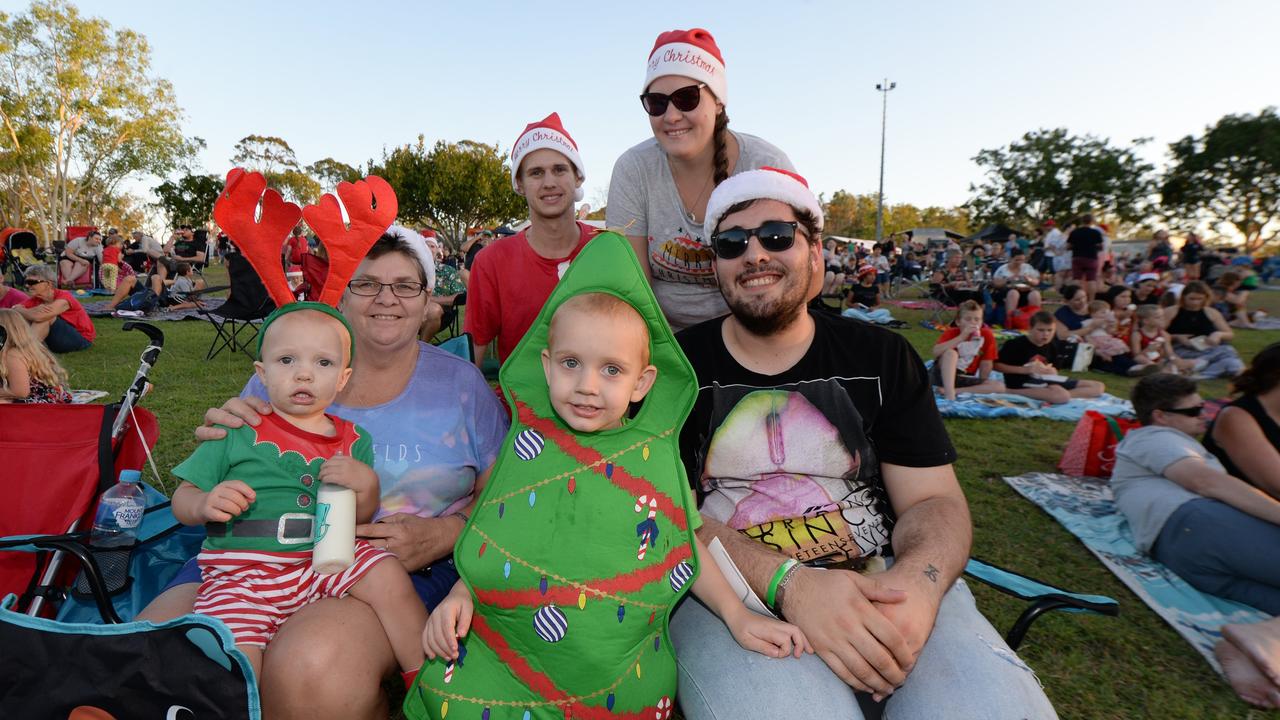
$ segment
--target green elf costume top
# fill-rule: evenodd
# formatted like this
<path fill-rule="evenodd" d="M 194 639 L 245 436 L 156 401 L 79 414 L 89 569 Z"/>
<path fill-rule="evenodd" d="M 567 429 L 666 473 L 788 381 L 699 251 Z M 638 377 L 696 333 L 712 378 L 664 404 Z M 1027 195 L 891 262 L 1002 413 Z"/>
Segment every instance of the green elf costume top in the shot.
<path fill-rule="evenodd" d="M 457 662 L 438 660 L 424 665 L 403 703 L 407 718 L 476 718 L 483 720 L 550 718 L 622 718 L 660 720 L 670 715 L 676 687 L 675 659 L 668 635 L 668 616 L 697 575 L 693 533 L 700 522 L 679 453 L 679 431 L 696 398 L 695 373 L 679 348 L 626 238 L 608 231 L 592 239 L 569 266 L 527 334 L 500 370 L 500 381 L 514 418 L 496 465 L 455 548 L 456 565 L 476 604 L 470 630 L 460 644 Z M 599 292 L 613 294 L 632 305 L 647 323 L 657 378 L 635 417 L 615 430 L 579 434 L 554 413 L 541 360 L 552 314 L 570 296 Z"/>

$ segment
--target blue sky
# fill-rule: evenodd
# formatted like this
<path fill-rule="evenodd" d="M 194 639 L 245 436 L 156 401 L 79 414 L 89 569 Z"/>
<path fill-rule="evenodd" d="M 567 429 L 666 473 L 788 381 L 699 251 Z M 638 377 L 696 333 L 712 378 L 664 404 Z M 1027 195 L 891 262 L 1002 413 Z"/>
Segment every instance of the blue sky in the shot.
<path fill-rule="evenodd" d="M 726 60 L 731 128 L 761 136 L 782 148 L 817 191 L 875 192 L 879 167 L 880 95 L 873 88 L 885 75 L 899 85 L 889 98 L 885 200 L 931 206 L 961 204 L 980 174 L 970 158 L 983 148 L 1005 145 L 1030 129 L 1059 126 L 1124 142 L 1143 135 L 1154 139 L 1144 155 L 1161 163 L 1169 142 L 1202 129 L 1226 113 L 1253 113 L 1280 102 L 1280 53 L 1274 50 L 1280 3 L 1268 2 L 948 2 L 873 3 L 824 1 L 640 3 L 356 2 L 148 2 L 80 0 L 81 11 L 146 34 L 151 44 L 154 71 L 172 82 L 185 112 L 185 129 L 209 143 L 201 158 L 206 172 L 225 173 L 235 141 L 252 133 L 286 138 L 305 164 L 329 156 L 355 165 L 424 134 L 428 141 L 471 139 L 509 147 L 525 124 L 558 110 L 587 164 L 586 200 L 600 205 L 617 155 L 651 134 L 638 100 L 645 61 L 659 31 L 699 26 L 712 30 Z M 19 12 L 26 4 L 0 0 L 0 9 Z"/>

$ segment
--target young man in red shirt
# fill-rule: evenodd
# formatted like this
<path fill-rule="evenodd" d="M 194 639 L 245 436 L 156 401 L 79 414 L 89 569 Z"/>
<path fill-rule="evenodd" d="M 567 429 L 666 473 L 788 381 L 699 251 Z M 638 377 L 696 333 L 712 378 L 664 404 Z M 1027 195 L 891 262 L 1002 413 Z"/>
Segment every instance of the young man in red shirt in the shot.
<path fill-rule="evenodd" d="M 540 122 L 529 124 L 514 143 L 511 158 L 513 188 L 527 200 L 530 225 L 518 234 L 490 243 L 477 255 L 470 274 L 464 328 L 474 339 L 476 365 L 483 364 L 489 343 L 497 339 L 498 361 L 505 361 L 528 330 L 565 269 L 595 232 L 595 228 L 575 221 L 575 202 L 583 197 L 581 187 L 585 177 L 577 147 L 562 125 L 557 113 L 553 113 Z"/>

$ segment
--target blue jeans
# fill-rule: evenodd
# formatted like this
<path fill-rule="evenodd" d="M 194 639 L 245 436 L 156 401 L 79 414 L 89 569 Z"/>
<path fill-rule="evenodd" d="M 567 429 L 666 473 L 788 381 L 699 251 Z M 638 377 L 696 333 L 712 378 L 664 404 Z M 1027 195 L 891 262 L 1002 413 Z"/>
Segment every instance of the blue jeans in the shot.
<path fill-rule="evenodd" d="M 680 703 L 688 720 L 738 720 L 742 718 L 807 717 L 829 720 L 860 720 L 864 717 L 853 690 L 837 677 L 817 655 L 805 655 L 800 658 L 772 659 L 739 647 L 722 621 L 690 595 L 671 617 L 670 633 L 677 656 Z M 885 702 L 885 719 L 1049 719 L 1058 717 L 1033 674 L 977 609 L 974 599 L 963 580 L 959 580 L 944 597 L 932 632 L 906 682 Z"/>
<path fill-rule="evenodd" d="M 90 347 L 91 343 L 86 339 L 68 322 L 60 317 L 53 319 L 44 343 L 52 353 L 65 353 L 83 350 Z"/>
<path fill-rule="evenodd" d="M 1205 498 L 1188 501 L 1179 507 L 1166 521 L 1151 552 L 1152 556 L 1177 574 L 1198 590 L 1247 604 L 1269 614 L 1280 615 L 1280 563 L 1275 556 L 1280 544 L 1280 527 L 1215 500 Z"/>
<path fill-rule="evenodd" d="M 842 311 L 842 316 L 858 319 L 868 323 L 879 324 L 886 324 L 894 320 L 891 313 L 888 309 L 881 308 L 877 308 L 866 310 L 862 310 L 858 308 L 849 308 Z"/>

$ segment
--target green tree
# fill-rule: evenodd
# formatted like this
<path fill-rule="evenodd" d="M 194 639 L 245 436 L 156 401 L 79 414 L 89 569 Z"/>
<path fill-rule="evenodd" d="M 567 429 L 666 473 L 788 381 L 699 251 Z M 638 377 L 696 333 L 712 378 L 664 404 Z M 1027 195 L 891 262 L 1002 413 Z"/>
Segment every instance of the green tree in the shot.
<path fill-rule="evenodd" d="M 321 184 L 301 166 L 293 150 L 284 139 L 272 136 L 248 135 L 236 143 L 231 161 L 233 165 L 261 172 L 266 178 L 269 186 L 276 188 L 287 199 L 296 203 L 305 204 L 315 202 L 321 194 Z"/>
<path fill-rule="evenodd" d="M 1160 187 L 1162 203 L 1167 218 L 1196 217 L 1220 226 L 1226 225 L 1244 237 L 1246 251 L 1252 252 L 1277 239 L 1280 228 L 1280 117 L 1274 107 L 1267 107 L 1257 115 L 1227 115 L 1206 130 L 1202 137 L 1187 136 L 1170 145 L 1172 161 Z"/>
<path fill-rule="evenodd" d="M 853 194 L 843 190 L 837 190 L 828 201 L 824 202 L 824 232 L 828 234 L 865 239 L 873 238 L 876 218 L 876 198 L 874 194 Z"/>
<path fill-rule="evenodd" d="M 983 149 L 973 159 L 984 171 L 986 178 L 981 185 L 970 185 L 971 197 L 966 206 L 973 221 L 980 223 L 1002 222 L 1012 227 L 1038 227 L 1046 219 L 1064 220 L 1085 212 L 1107 213 L 1125 220 L 1136 220 L 1145 216 L 1153 185 L 1152 178 L 1153 166 L 1139 159 L 1135 151 L 1148 139 L 1136 139 L 1129 147 L 1115 147 L 1107 140 L 1088 135 L 1074 137 L 1065 129 L 1032 131 L 1005 148 Z"/>
<path fill-rule="evenodd" d="M 83 17 L 75 6 L 62 0 L 38 0 L 24 13 L 13 16 L 0 13 L 0 172 L 6 174 L 8 209 L 35 220 L 47 242 L 60 235 L 66 224 L 92 220 L 126 177 L 149 174 L 163 176 L 186 165 L 203 142 L 183 136 L 180 125 L 182 115 L 170 83 L 151 74 L 150 50 L 145 37 L 128 29 L 114 28 L 103 19 Z"/>
<path fill-rule="evenodd" d="M 383 176 L 397 192 L 402 220 L 412 223 L 429 224 L 442 230 L 453 244 L 457 243 L 467 227 L 482 226 L 513 222 L 527 212 L 526 201 L 512 191 L 506 154 L 494 146 L 467 140 L 451 143 L 439 141 L 428 151 L 420 135 L 416 143 L 399 147 L 384 155 L 381 163 L 371 163 L 371 173 Z"/>
<path fill-rule="evenodd" d="M 223 186 L 223 180 L 213 175 L 197 175 L 187 174 L 174 181 L 167 181 L 155 188 L 154 193 L 159 201 L 153 204 L 164 212 L 172 226 L 187 224 L 198 227 L 205 224 L 211 217 L 213 206 Z"/>
<path fill-rule="evenodd" d="M 333 191 L 340 182 L 356 182 L 364 177 L 359 169 L 330 157 L 328 157 L 309 165 L 306 169 L 308 174 L 319 181 L 325 191 Z"/>

